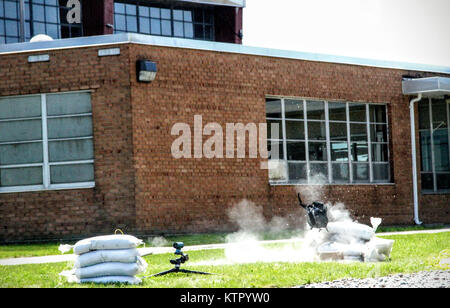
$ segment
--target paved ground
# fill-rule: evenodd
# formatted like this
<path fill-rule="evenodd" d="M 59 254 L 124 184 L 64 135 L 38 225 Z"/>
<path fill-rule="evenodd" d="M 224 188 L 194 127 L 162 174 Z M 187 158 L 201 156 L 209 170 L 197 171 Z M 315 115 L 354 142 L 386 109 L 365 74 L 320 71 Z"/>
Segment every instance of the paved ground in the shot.
<path fill-rule="evenodd" d="M 328 282 L 300 286 L 297 288 L 450 288 L 450 270 L 443 270 L 439 271 L 427 271 L 411 274 L 399 274 L 376 278 L 356 279 L 344 279 Z"/>
<path fill-rule="evenodd" d="M 72 254 L 68 254 L 64 255 L 47 256 L 39 257 L 12 258 L 8 259 L 0 259 L 0 265 L 16 265 L 31 264 L 54 263 L 63 262 L 74 261 L 76 256 Z M 141 255 L 172 253 L 175 250 L 171 247 L 152 247 L 150 248 L 142 248 L 138 249 Z M 450 229 L 439 229 L 435 230 L 411 231 L 400 232 L 382 233 L 377 233 L 378 236 L 397 235 L 415 234 L 426 233 L 433 233 L 450 232 Z M 187 251 L 201 250 L 216 249 L 223 249 L 229 244 L 213 244 L 211 245 L 207 245 L 187 246 L 182 250 Z M 278 243 L 298 241 L 298 239 L 292 239 L 288 240 L 265 241 L 264 243 Z"/>

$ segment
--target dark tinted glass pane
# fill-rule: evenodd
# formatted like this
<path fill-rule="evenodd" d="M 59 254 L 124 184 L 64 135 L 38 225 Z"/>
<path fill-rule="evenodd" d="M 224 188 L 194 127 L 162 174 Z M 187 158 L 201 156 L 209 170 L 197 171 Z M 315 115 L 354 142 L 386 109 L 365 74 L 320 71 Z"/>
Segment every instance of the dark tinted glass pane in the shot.
<path fill-rule="evenodd" d="M 348 163 L 344 164 L 332 164 L 333 174 L 333 181 L 336 183 L 347 183 L 349 180 L 349 167 Z"/>
<path fill-rule="evenodd" d="M 213 12 L 209 10 L 205 10 L 204 13 L 204 22 L 208 24 L 212 24 L 213 22 Z"/>
<path fill-rule="evenodd" d="M 355 163 L 352 165 L 353 169 L 353 180 L 356 182 L 368 182 L 369 180 L 369 165 L 367 164 L 355 164 Z"/>
<path fill-rule="evenodd" d="M 214 37 L 213 28 L 212 26 L 205 26 L 205 39 L 208 40 L 213 40 Z"/>
<path fill-rule="evenodd" d="M 80 27 L 71 27 L 71 37 L 78 37 L 82 36 L 82 31 Z"/>
<path fill-rule="evenodd" d="M 332 122 L 334 120 L 337 121 L 346 121 L 346 104 L 344 103 L 340 103 L 330 102 L 328 103 L 329 113 L 329 118 Z"/>
<path fill-rule="evenodd" d="M 358 104 L 350 103 L 349 105 L 350 121 L 362 122 L 366 122 L 367 121 L 366 112 L 366 105 L 364 104 Z"/>
<path fill-rule="evenodd" d="M 288 141 L 287 144 L 287 159 L 290 160 L 301 161 L 305 161 L 306 157 L 305 142 L 296 142 Z"/>
<path fill-rule="evenodd" d="M 267 99 L 266 102 L 266 117 L 269 118 L 282 118 L 281 111 L 281 100 L 271 99 Z"/>
<path fill-rule="evenodd" d="M 307 115 L 308 119 L 323 120 L 325 120 L 325 115 L 324 102 L 314 101 L 308 101 L 306 102 L 307 108 Z"/>
<path fill-rule="evenodd" d="M 433 99 L 432 102 L 432 108 L 433 128 L 435 129 L 442 128 L 446 128 L 448 127 L 447 122 L 448 121 L 447 116 L 447 105 L 445 100 L 443 99 Z"/>
<path fill-rule="evenodd" d="M 385 125 L 381 124 L 381 125 L 376 124 L 372 124 L 370 125 L 371 135 L 371 141 L 374 142 L 388 142 L 387 135 L 387 125 Z"/>
<path fill-rule="evenodd" d="M 330 138 L 331 140 L 340 141 L 347 141 L 347 124 L 345 123 L 336 123 L 330 122 L 329 127 L 330 125 Z"/>
<path fill-rule="evenodd" d="M 388 162 L 388 145 L 386 144 L 371 144 L 372 150 L 372 161 L 377 162 Z"/>
<path fill-rule="evenodd" d="M 364 124 L 350 124 L 351 141 L 367 141 L 367 126 Z"/>
<path fill-rule="evenodd" d="M 432 172 L 431 143 L 430 132 L 428 131 L 423 131 L 421 132 L 420 133 L 420 137 L 421 159 L 421 171 L 425 171 Z"/>
<path fill-rule="evenodd" d="M 421 177 L 422 190 L 433 191 L 434 189 L 433 179 L 433 175 L 430 173 L 423 173 L 422 172 Z"/>
<path fill-rule="evenodd" d="M 197 39 L 204 39 L 204 35 L 203 26 L 198 24 L 195 24 L 194 27 L 194 38 Z"/>
<path fill-rule="evenodd" d="M 355 161 L 364 162 L 368 162 L 368 147 L 367 143 L 353 143 L 351 144 L 351 148 L 352 160 Z"/>
<path fill-rule="evenodd" d="M 384 105 L 369 105 L 369 110 L 370 122 L 383 123 L 387 123 L 386 110 L 386 106 Z"/>
<path fill-rule="evenodd" d="M 438 129 L 434 131 L 433 136 L 434 150 L 434 154 L 435 170 L 439 172 L 440 171 L 450 171 L 449 156 L 448 132 L 447 127 L 444 129 Z"/>
<path fill-rule="evenodd" d="M 308 121 L 308 136 L 309 140 L 325 140 L 326 138 L 326 126 L 325 122 L 314 122 Z"/>
<path fill-rule="evenodd" d="M 279 141 L 274 141 L 268 140 L 267 145 L 268 143 L 268 147 L 269 159 L 275 160 L 284 159 L 283 142 Z M 274 150 L 272 153 L 272 148 L 274 148 Z"/>
<path fill-rule="evenodd" d="M 429 129 L 430 127 L 430 115 L 429 104 L 428 100 L 421 100 L 418 106 L 419 110 L 419 128 L 422 129 Z"/>
<path fill-rule="evenodd" d="M 332 161 L 340 161 L 345 162 L 343 161 L 348 161 L 348 143 L 346 142 L 333 142 L 330 144 L 331 148 L 331 157 Z"/>
<path fill-rule="evenodd" d="M 326 143 L 322 142 L 310 142 L 308 143 L 309 151 L 309 160 L 312 161 L 326 161 L 327 159 L 327 152 Z"/>
<path fill-rule="evenodd" d="M 307 178 L 307 168 L 306 164 L 302 163 L 290 163 L 288 164 L 289 174 L 289 180 L 292 181 L 296 181 L 305 182 Z"/>
<path fill-rule="evenodd" d="M 285 100 L 285 116 L 286 118 L 295 119 L 302 119 L 304 118 L 303 113 L 303 101 L 295 100 Z"/>
<path fill-rule="evenodd" d="M 450 190 L 450 174 L 437 174 L 437 189 L 440 190 Z"/>
<path fill-rule="evenodd" d="M 194 22 L 203 23 L 203 11 L 200 9 L 195 9 L 194 12 Z"/>
<path fill-rule="evenodd" d="M 389 180 L 389 164 L 373 164 L 373 178 L 375 181 L 379 181 L 388 182 Z"/>
<path fill-rule="evenodd" d="M 285 120 L 287 140 L 288 139 L 298 139 L 303 140 L 305 139 L 304 128 L 304 122 L 302 121 L 293 121 Z"/>

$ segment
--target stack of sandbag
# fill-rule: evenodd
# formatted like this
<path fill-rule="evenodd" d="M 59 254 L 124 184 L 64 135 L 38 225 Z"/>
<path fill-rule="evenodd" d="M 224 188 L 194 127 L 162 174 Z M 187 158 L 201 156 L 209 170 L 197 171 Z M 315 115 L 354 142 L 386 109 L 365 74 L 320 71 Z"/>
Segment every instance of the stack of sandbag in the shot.
<path fill-rule="evenodd" d="M 392 250 L 393 240 L 382 239 L 375 236 L 376 229 L 381 222 L 380 218 L 371 218 L 372 227 L 352 221 L 329 222 L 327 228 L 329 235 L 326 242 L 317 247 L 317 252 L 321 260 L 339 260 L 354 261 L 375 262 L 384 261 L 388 259 Z"/>
<path fill-rule="evenodd" d="M 77 242 L 74 246 L 66 245 L 60 245 L 59 250 L 64 253 L 72 249 L 76 257 L 74 267 L 71 271 L 63 271 L 60 275 L 67 277 L 69 282 L 84 283 L 118 283 L 139 284 L 142 282 L 136 275 L 145 271 L 147 267 L 147 263 L 139 255 L 137 247 L 144 242 L 131 235 L 108 235 L 89 238 Z"/>

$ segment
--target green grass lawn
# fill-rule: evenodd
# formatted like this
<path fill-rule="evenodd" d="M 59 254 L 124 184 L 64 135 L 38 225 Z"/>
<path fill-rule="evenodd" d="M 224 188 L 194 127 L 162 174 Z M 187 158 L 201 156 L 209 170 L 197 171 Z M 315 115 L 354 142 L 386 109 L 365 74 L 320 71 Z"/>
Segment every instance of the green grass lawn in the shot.
<path fill-rule="evenodd" d="M 253 287 L 257 288 L 268 287 L 287 287 L 351 277 L 358 278 L 383 276 L 396 273 L 407 273 L 433 269 L 439 269 L 436 260 L 442 250 L 450 248 L 450 233 L 440 233 L 436 234 L 425 234 L 384 236 L 395 241 L 390 261 L 379 263 L 352 263 L 346 264 L 334 262 L 316 263 L 284 263 L 280 262 L 207 266 L 195 266 L 196 262 L 224 259 L 224 250 L 213 250 L 193 251 L 189 252 L 190 259 L 182 268 L 211 272 L 216 274 L 211 276 L 176 274 L 153 278 L 145 278 L 143 284 L 138 287 L 163 288 L 230 288 Z M 57 275 L 62 271 L 72 268 L 70 263 L 59 263 L 55 264 L 10 266 L 0 266 L 0 287 L 110 287 L 119 287 L 118 285 L 101 286 L 88 284 L 84 285 L 68 284 L 63 277 Z M 145 256 L 149 266 L 146 272 L 139 277 L 154 274 L 172 267 L 168 260 L 173 259 L 173 254 Z M 204 243 L 199 236 L 196 243 Z M 129 286 L 120 285 L 120 287 L 135 287 Z M 186 245 L 190 245 L 185 237 Z M 178 236 L 177 241 L 181 240 Z"/>

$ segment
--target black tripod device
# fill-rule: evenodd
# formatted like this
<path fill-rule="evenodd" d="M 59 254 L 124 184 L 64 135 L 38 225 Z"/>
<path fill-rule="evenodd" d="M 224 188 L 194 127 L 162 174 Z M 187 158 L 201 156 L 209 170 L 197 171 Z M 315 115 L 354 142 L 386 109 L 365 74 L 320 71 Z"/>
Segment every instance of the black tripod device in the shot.
<path fill-rule="evenodd" d="M 179 273 L 177 272 L 188 273 L 206 275 L 211 275 L 211 273 L 196 271 L 182 269 L 180 268 L 181 264 L 182 264 L 188 261 L 189 259 L 188 255 L 183 253 L 181 250 L 184 246 L 184 243 L 180 242 L 176 242 L 172 245 L 176 250 L 174 254 L 176 255 L 180 255 L 181 257 L 177 259 L 171 260 L 170 259 L 170 263 L 176 266 L 172 269 L 165 271 L 149 276 L 147 277 L 155 277 L 165 275 L 171 273 Z"/>

